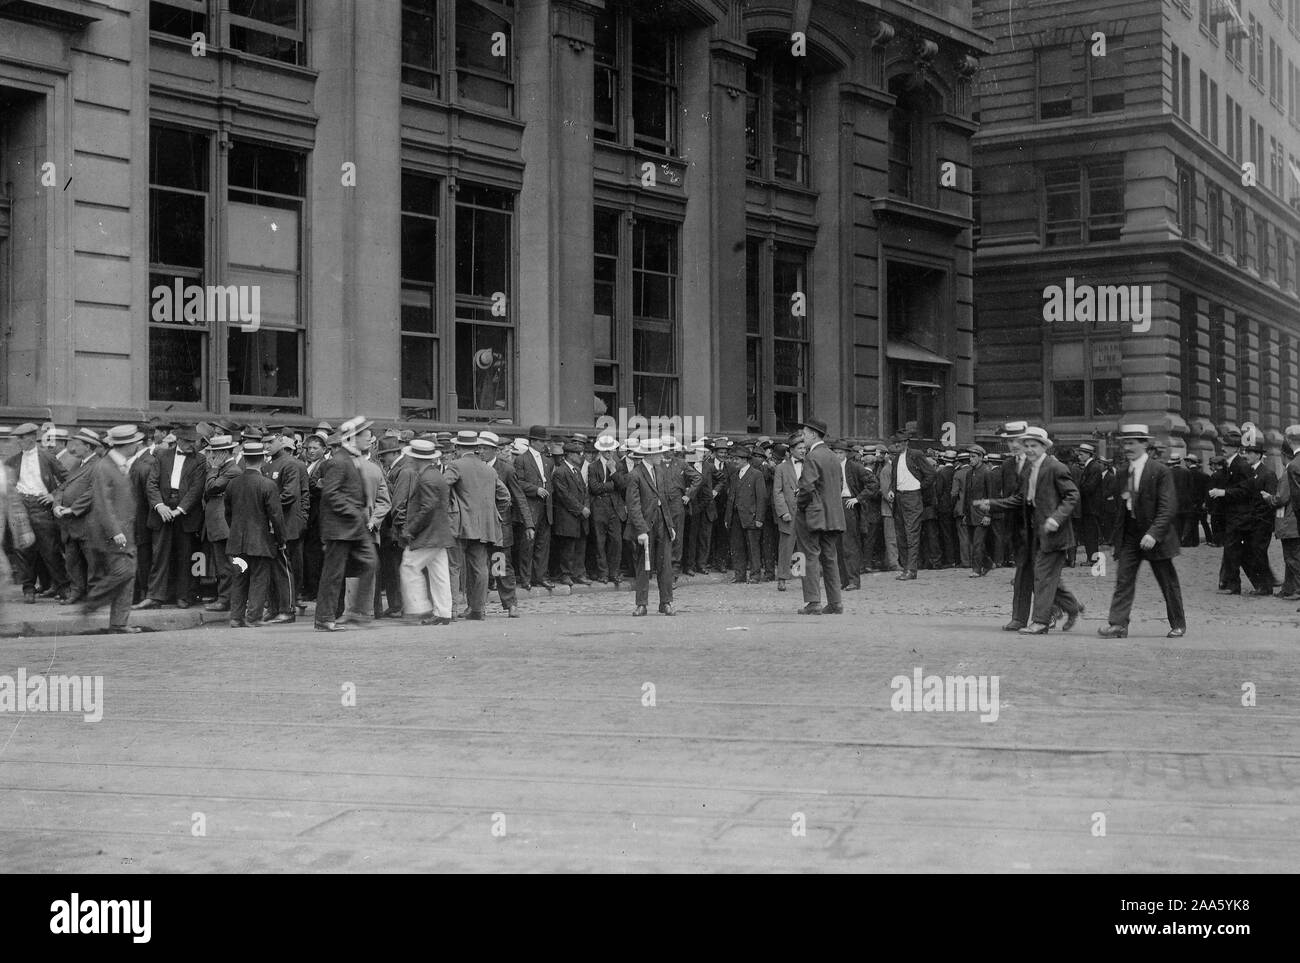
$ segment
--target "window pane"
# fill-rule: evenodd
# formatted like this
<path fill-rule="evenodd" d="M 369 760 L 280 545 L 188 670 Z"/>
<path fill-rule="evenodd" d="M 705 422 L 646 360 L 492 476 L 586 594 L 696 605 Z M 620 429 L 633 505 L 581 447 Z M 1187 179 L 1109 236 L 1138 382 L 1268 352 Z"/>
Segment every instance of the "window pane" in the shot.
<path fill-rule="evenodd" d="M 250 29 L 244 26 L 232 23 L 230 27 L 230 44 L 233 49 L 286 63 L 302 63 L 302 44 L 287 37 Z"/>
<path fill-rule="evenodd" d="M 303 193 L 303 156 L 296 152 L 246 142 L 236 141 L 231 148 L 229 156 L 229 186 L 301 197 Z"/>
<path fill-rule="evenodd" d="M 655 145 L 666 145 L 668 138 L 669 94 L 666 87 L 638 77 L 633 82 L 633 121 L 635 135 L 638 141 L 650 142 Z"/>
<path fill-rule="evenodd" d="M 802 295 L 801 301 L 806 314 L 807 306 L 806 273 L 805 269 L 806 259 L 802 252 L 783 246 L 777 246 L 773 260 L 773 283 L 774 287 L 773 310 L 774 332 L 777 337 L 806 338 L 806 317 L 795 315 L 796 295 Z"/>
<path fill-rule="evenodd" d="M 231 13 L 289 29 L 297 29 L 299 25 L 298 18 L 298 0 L 230 0 Z"/>
<path fill-rule="evenodd" d="M 510 226 L 509 215 L 498 210 L 485 210 L 480 207 L 458 202 L 456 224 L 456 294 L 489 298 L 496 292 L 508 293 Z M 510 197 L 499 192 L 479 191 L 471 197 L 497 201 Z"/>
<path fill-rule="evenodd" d="M 1080 341 L 1055 343 L 1051 345 L 1052 371 L 1054 380 L 1081 377 L 1085 374 L 1084 359 L 1084 343 Z"/>
<path fill-rule="evenodd" d="M 155 185 L 205 192 L 208 188 L 207 165 L 207 136 L 199 133 L 162 126 L 151 126 L 150 131 L 150 183 Z"/>
<path fill-rule="evenodd" d="M 263 329 L 255 332 L 243 332 L 237 327 L 231 327 L 228 336 L 228 367 L 231 394 L 286 398 L 297 398 L 299 394 L 299 333 L 295 331 L 276 331 Z"/>
<path fill-rule="evenodd" d="M 150 192 L 150 259 L 152 263 L 191 267 L 201 270 L 204 266 L 205 253 L 206 197 L 202 195 L 185 194 L 156 189 Z"/>
<path fill-rule="evenodd" d="M 151 2 L 150 7 L 150 15 L 149 30 L 183 38 L 187 40 L 196 32 L 206 32 L 206 14 L 200 10 L 182 9 L 163 2 Z"/>
<path fill-rule="evenodd" d="M 1125 102 L 1124 82 L 1125 64 L 1125 52 L 1123 47 L 1112 41 L 1108 44 L 1105 56 L 1088 56 L 1087 61 L 1092 76 L 1091 95 L 1092 100 L 1091 107 L 1093 113 L 1098 113 L 1123 109 Z"/>
<path fill-rule="evenodd" d="M 797 429 L 804 416 L 804 393 L 774 391 L 773 399 L 776 418 L 775 428 L 778 433 L 790 433 Z"/>
<path fill-rule="evenodd" d="M 670 417 L 676 412 L 676 378 L 644 376 L 635 376 L 633 380 L 634 406 L 637 413 L 649 417 L 657 415 Z"/>
<path fill-rule="evenodd" d="M 401 396 L 406 399 L 436 401 L 438 394 L 437 360 L 437 339 L 424 337 L 402 337 L 401 342 Z"/>
<path fill-rule="evenodd" d="M 296 275 L 271 274 L 267 272 L 231 267 L 228 273 L 228 285 L 256 287 L 260 309 L 260 324 L 285 327 L 298 324 L 298 279 Z M 221 320 L 235 321 L 235 317 L 231 316 Z"/>
<path fill-rule="evenodd" d="M 1053 119 L 1071 116 L 1073 106 L 1073 60 L 1070 47 L 1055 47 L 1039 50 L 1039 98 L 1041 119 Z"/>
<path fill-rule="evenodd" d="M 1123 403 L 1122 378 L 1094 380 L 1093 387 L 1094 417 L 1122 415 L 1124 410 Z"/>
<path fill-rule="evenodd" d="M 760 315 L 761 311 L 761 255 L 764 243 L 762 240 L 749 238 L 746 245 L 746 325 L 748 333 L 757 334 L 761 331 Z"/>
<path fill-rule="evenodd" d="M 746 376 L 747 422 L 754 427 L 761 425 L 760 404 L 762 377 L 761 352 L 761 338 L 747 337 Z"/>
<path fill-rule="evenodd" d="M 1053 383 L 1053 413 L 1056 418 L 1082 418 L 1084 414 L 1084 380 L 1071 380 L 1069 381 L 1058 381 Z"/>
<path fill-rule="evenodd" d="M 401 221 L 401 275 L 403 279 L 424 282 L 431 284 L 436 281 L 437 243 L 437 221 L 429 218 L 408 216 L 402 216 Z"/>
<path fill-rule="evenodd" d="M 646 221 L 639 221 L 634 232 L 634 263 L 637 268 L 654 272 L 676 274 L 676 227 L 662 222 Z"/>
<path fill-rule="evenodd" d="M 610 8 L 595 13 L 594 65 L 594 119 L 597 129 L 597 136 L 603 139 L 615 139 L 618 114 L 619 93 L 618 50 L 616 16 Z"/>
<path fill-rule="evenodd" d="M 437 72 L 437 27 L 436 8 L 432 0 L 407 0 L 403 4 L 401 57 L 403 82 L 431 90 L 436 94 L 440 91 Z"/>
<path fill-rule="evenodd" d="M 246 266 L 289 271 L 297 271 L 299 264 L 299 217 L 297 211 L 233 202 L 228 205 L 228 237 L 231 262 Z"/>
<path fill-rule="evenodd" d="M 401 210 L 405 212 L 436 217 L 439 213 L 438 179 L 405 170 L 401 177 Z"/>
<path fill-rule="evenodd" d="M 666 276 L 650 274 L 639 271 L 635 273 L 633 297 L 633 316 L 639 318 L 666 320 L 670 321 L 674 318 L 675 292 L 674 278 Z"/>
<path fill-rule="evenodd" d="M 435 308 L 434 291 L 429 288 L 403 288 L 401 295 L 401 328 L 402 332 L 423 333 L 435 333 Z"/>
<path fill-rule="evenodd" d="M 774 375 L 774 384 L 789 387 L 802 387 L 805 383 L 806 375 L 804 359 L 805 355 L 805 346 L 801 343 L 777 339 L 773 341 Z"/>
<path fill-rule="evenodd" d="M 673 337 L 671 333 L 641 328 L 635 328 L 633 332 L 633 367 L 638 372 L 675 373 Z"/>
<path fill-rule="evenodd" d="M 154 401 L 200 403 L 203 395 L 205 332 L 199 330 L 150 327 L 150 345 L 149 368 L 149 398 Z"/>
<path fill-rule="evenodd" d="M 456 382 L 459 406 L 463 409 L 491 412 L 508 410 L 510 406 L 508 360 L 510 356 L 510 329 L 500 325 L 483 325 L 461 322 L 456 325 Z"/>

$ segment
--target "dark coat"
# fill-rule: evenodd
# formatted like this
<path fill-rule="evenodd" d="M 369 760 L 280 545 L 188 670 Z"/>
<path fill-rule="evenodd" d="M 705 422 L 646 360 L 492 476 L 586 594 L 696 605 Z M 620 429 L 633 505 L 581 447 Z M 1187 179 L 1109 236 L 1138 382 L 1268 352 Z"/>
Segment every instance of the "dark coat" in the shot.
<path fill-rule="evenodd" d="M 955 502 L 953 495 L 953 480 L 956 469 L 956 465 L 943 465 L 937 469 L 935 482 L 936 494 L 936 506 L 940 519 L 954 516 Z"/>
<path fill-rule="evenodd" d="M 371 537 L 368 528 L 367 501 L 361 473 L 350 454 L 343 452 L 326 460 L 320 470 L 320 537 L 322 541 L 340 540 L 355 541 Z"/>
<path fill-rule="evenodd" d="M 927 503 L 931 500 L 929 493 L 935 482 L 937 470 L 922 453 L 914 449 L 908 448 L 898 456 L 891 458 L 894 468 L 892 482 L 892 490 L 896 493 L 898 489 L 898 477 L 897 462 L 899 458 L 905 457 L 908 469 L 911 473 L 920 483 L 920 489 L 924 499 Z"/>
<path fill-rule="evenodd" d="M 605 523 L 611 518 L 616 517 L 621 522 L 626 522 L 627 512 L 623 493 L 627 483 L 627 473 L 620 461 L 614 461 L 612 470 L 606 467 L 604 460 L 598 458 L 588 468 L 588 489 L 591 496 L 592 517 L 598 525 Z M 695 512 L 695 501 L 690 508 Z"/>
<path fill-rule="evenodd" d="M 581 466 L 575 471 L 571 466 L 566 464 L 557 469 L 552 478 L 554 491 L 553 534 L 559 537 L 578 538 L 586 535 L 588 528 L 588 518 L 582 515 L 582 508 L 590 509 L 590 495 L 581 474 Z"/>
<path fill-rule="evenodd" d="M 795 473 L 795 460 L 788 458 L 777 466 L 774 476 L 772 495 L 773 511 L 777 529 L 784 534 L 794 534 L 794 517 L 797 513 L 798 480 Z M 792 517 L 787 521 L 782 518 L 787 513 Z"/>
<path fill-rule="evenodd" d="M 699 464 L 700 483 L 690 504 L 690 510 L 693 515 L 702 515 L 710 521 L 716 520 L 718 509 L 718 500 L 724 496 L 726 491 L 727 473 L 719 461 L 711 454 L 706 454 Z"/>
<path fill-rule="evenodd" d="M 206 474 L 204 491 L 205 539 L 211 543 L 228 539 L 229 529 L 226 517 L 224 499 L 225 491 L 231 480 L 242 473 L 242 467 L 232 458 L 218 468 L 208 467 Z"/>
<path fill-rule="evenodd" d="M 147 526 L 151 531 L 158 531 L 166 524 L 179 524 L 184 532 L 196 534 L 201 530 L 204 518 L 202 501 L 207 474 L 207 467 L 203 456 L 193 451 L 184 457 L 179 488 L 173 489 L 170 484 L 178 452 L 173 449 L 166 451 L 152 462 L 146 485 L 148 505 Z M 180 508 L 184 513 L 179 520 L 164 524 L 156 509 L 160 503 L 171 509 Z"/>
<path fill-rule="evenodd" d="M 741 528 L 748 529 L 761 528 L 765 519 L 769 500 L 767 482 L 763 472 L 759 469 L 749 466 L 742 477 L 738 470 L 727 493 L 727 501 L 724 518 L 727 525 L 739 524 Z"/>
<path fill-rule="evenodd" d="M 408 547 L 414 550 L 451 547 L 455 542 L 450 517 L 450 487 L 442 471 L 430 461 L 416 460 L 411 470 L 411 486 L 403 523 L 402 536 Z"/>
<path fill-rule="evenodd" d="M 1069 521 L 1078 502 L 1079 492 L 1066 466 L 1048 453 L 1044 458 L 1038 474 L 1033 507 L 1029 505 L 1028 496 L 1029 482 L 1032 475 L 1032 464 L 1027 457 L 1021 474 L 1018 489 L 1014 494 L 993 500 L 992 506 L 1012 510 L 1027 528 L 1031 523 L 1038 534 L 1040 552 L 1068 551 L 1076 546 L 1073 527 Z M 1054 532 L 1046 532 L 1044 526 L 1049 517 L 1055 519 L 1060 527 Z"/>
<path fill-rule="evenodd" d="M 857 510 L 859 531 L 865 533 L 874 518 L 879 516 L 879 504 L 881 496 L 879 480 L 875 473 L 851 457 L 844 464 L 845 478 L 852 496 L 858 500 Z"/>
<path fill-rule="evenodd" d="M 1176 501 L 1176 514 L 1191 514 L 1195 512 L 1194 478 L 1192 472 L 1180 465 L 1168 468 L 1174 486 Z"/>
<path fill-rule="evenodd" d="M 513 462 L 505 458 L 499 456 L 493 461 L 492 466 L 509 493 L 511 505 L 508 519 L 503 519 L 503 531 L 501 547 L 511 547 L 514 543 L 513 525 L 517 523 L 526 529 L 534 528 L 534 523 L 526 496 L 519 482 Z"/>
<path fill-rule="evenodd" d="M 306 527 L 308 512 L 308 484 L 306 474 L 306 466 L 283 448 L 262 470 L 276 484 L 284 525 L 284 541 L 293 541 L 301 538 Z"/>
<path fill-rule="evenodd" d="M 147 450 L 137 456 L 129 468 L 128 477 L 136 502 L 134 518 L 134 535 L 133 540 L 137 545 L 151 540 L 149 518 L 151 506 L 148 487 L 151 473 L 156 465 L 156 458 Z"/>
<path fill-rule="evenodd" d="M 70 510 L 72 514 L 64 516 L 59 520 L 67 539 L 78 540 L 86 538 L 88 516 L 93 506 L 93 469 L 100 459 L 99 455 L 92 455 L 87 462 L 71 469 L 66 477 L 54 494 L 54 504 L 62 506 Z"/>
<path fill-rule="evenodd" d="M 263 474 L 260 467 L 246 468 L 239 476 L 231 480 L 225 492 L 225 510 L 228 528 L 227 554 L 232 557 L 276 557 L 284 543 L 285 525 L 277 483 Z"/>
<path fill-rule="evenodd" d="M 92 472 L 92 508 L 86 528 L 86 541 L 89 546 L 103 550 L 117 550 L 111 543 L 116 534 L 123 534 L 127 541 L 127 551 L 133 551 L 135 526 L 136 495 L 128 473 L 123 471 L 111 457 L 106 455 L 95 462 Z"/>
<path fill-rule="evenodd" d="M 1178 503 L 1174 470 L 1152 458 L 1148 458 L 1142 473 L 1134 505 L 1133 514 L 1143 534 L 1152 536 L 1157 542 L 1152 550 L 1140 552 L 1143 558 L 1155 560 L 1173 558 L 1180 553 L 1180 534 L 1176 521 Z M 1112 542 L 1117 549 L 1123 542 L 1124 527 L 1129 513 L 1126 504 L 1121 500 Z M 1116 471 L 1116 492 L 1122 497 L 1130 483 L 1130 465 L 1126 460 Z"/>
<path fill-rule="evenodd" d="M 666 456 L 660 467 L 667 486 L 663 493 L 664 503 L 672 518 L 683 514 L 687 503 L 684 499 L 693 499 L 702 487 L 702 477 L 699 472 L 679 458 L 668 459 Z"/>
<path fill-rule="evenodd" d="M 799 485 L 798 506 L 808 531 L 842 532 L 845 528 L 845 514 L 840 494 L 841 488 L 839 460 L 824 442 L 817 444 L 806 453 Z M 821 511 L 816 510 L 820 501 Z"/>
<path fill-rule="evenodd" d="M 661 495 L 667 483 L 666 475 L 662 466 L 656 470 L 642 461 L 630 472 L 626 493 L 627 519 L 624 536 L 630 541 L 635 541 L 637 536 L 655 531 L 660 538 L 667 536 L 672 526 Z"/>
<path fill-rule="evenodd" d="M 1103 471 L 1101 463 L 1094 457 L 1082 468 L 1078 484 L 1080 495 L 1079 516 L 1084 517 L 1100 516 L 1104 508 Z"/>
<path fill-rule="evenodd" d="M 554 471 L 554 465 L 549 455 L 541 454 L 544 475 L 539 475 L 534 454 L 531 450 L 522 453 L 515 458 L 515 467 L 519 483 L 528 501 L 530 511 L 535 522 L 540 524 L 540 520 L 544 515 L 549 524 L 554 521 L 552 478 Z M 538 496 L 538 487 L 544 488 L 547 493 L 545 499 Z"/>
<path fill-rule="evenodd" d="M 60 483 L 66 478 L 68 471 L 53 453 L 38 445 L 37 449 L 39 468 L 43 483 L 49 493 L 53 494 Z M 4 460 L 8 469 L 11 488 L 15 490 L 20 477 L 22 452 L 18 451 Z"/>
<path fill-rule="evenodd" d="M 973 503 L 977 500 L 999 498 L 999 473 L 994 472 L 988 465 L 982 463 L 978 466 L 972 466 L 965 478 L 962 496 L 962 507 L 967 525 L 973 526 L 982 525 L 985 518 L 991 518 L 991 512 L 975 508 Z"/>

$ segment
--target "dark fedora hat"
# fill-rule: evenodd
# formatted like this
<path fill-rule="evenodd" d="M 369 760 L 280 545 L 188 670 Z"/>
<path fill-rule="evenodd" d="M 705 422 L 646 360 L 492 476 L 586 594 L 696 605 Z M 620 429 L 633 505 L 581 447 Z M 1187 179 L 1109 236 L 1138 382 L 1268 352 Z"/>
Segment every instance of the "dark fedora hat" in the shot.
<path fill-rule="evenodd" d="M 825 422 L 817 418 L 811 416 L 799 422 L 799 426 L 809 428 L 816 432 L 823 437 L 828 433 L 828 428 Z"/>
<path fill-rule="evenodd" d="M 544 442 L 549 441 L 549 434 L 545 426 L 535 425 L 529 428 L 527 436 L 529 440 L 542 441 Z"/>

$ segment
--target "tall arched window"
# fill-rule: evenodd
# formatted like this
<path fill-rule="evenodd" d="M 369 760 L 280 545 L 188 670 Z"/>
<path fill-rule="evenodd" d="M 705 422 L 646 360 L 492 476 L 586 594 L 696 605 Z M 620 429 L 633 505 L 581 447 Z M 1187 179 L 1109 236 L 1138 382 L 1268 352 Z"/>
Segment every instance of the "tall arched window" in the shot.
<path fill-rule="evenodd" d="M 926 146 L 931 118 L 940 109 L 940 99 L 936 93 L 922 84 L 917 85 L 914 74 L 897 76 L 889 83 L 889 91 L 897 98 L 888 120 L 889 193 L 897 197 L 924 202 L 933 198 L 936 189 L 930 180 L 919 176 L 915 166 L 916 160 L 929 156 Z"/>

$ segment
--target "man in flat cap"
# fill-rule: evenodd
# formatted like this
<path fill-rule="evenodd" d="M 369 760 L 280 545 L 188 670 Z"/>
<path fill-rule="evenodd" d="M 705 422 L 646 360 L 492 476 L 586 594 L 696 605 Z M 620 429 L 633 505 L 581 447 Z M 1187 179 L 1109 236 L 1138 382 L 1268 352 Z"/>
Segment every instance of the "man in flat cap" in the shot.
<path fill-rule="evenodd" d="M 59 604 L 69 605 L 81 602 L 87 594 L 89 574 L 89 555 L 86 550 L 87 522 L 93 503 L 93 470 L 102 450 L 102 443 L 98 433 L 84 426 L 71 436 L 66 449 L 72 460 L 69 473 L 56 491 L 52 509 L 62 529 L 65 564 L 70 583 L 69 597 Z"/>
<path fill-rule="evenodd" d="M 985 577 L 993 567 L 992 555 L 993 543 L 992 535 L 993 517 L 989 510 L 978 506 L 999 497 L 1000 487 L 999 479 L 992 469 L 983 462 L 987 451 L 976 443 L 969 448 L 969 466 L 959 490 L 957 504 L 969 549 L 971 577 Z"/>
<path fill-rule="evenodd" d="M 5 464 L 14 489 L 10 494 L 25 506 L 36 541 L 27 548 L 16 549 L 14 554 L 18 579 L 21 583 L 25 602 L 35 603 L 38 564 L 43 563 L 51 578 L 51 587 L 59 599 L 68 597 L 68 580 L 63 557 L 60 533 L 53 513 L 54 493 L 67 476 L 67 471 L 50 451 L 39 445 L 39 427 L 33 423 L 25 423 L 16 427 L 11 434 L 20 450 L 8 458 Z"/>

